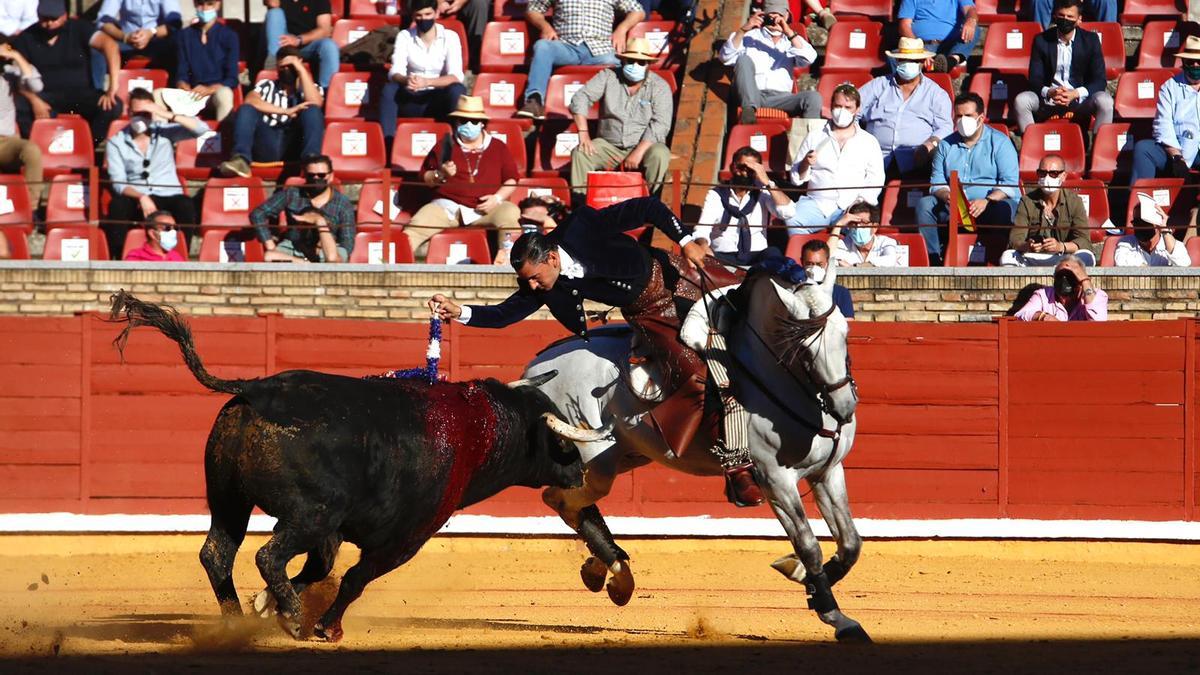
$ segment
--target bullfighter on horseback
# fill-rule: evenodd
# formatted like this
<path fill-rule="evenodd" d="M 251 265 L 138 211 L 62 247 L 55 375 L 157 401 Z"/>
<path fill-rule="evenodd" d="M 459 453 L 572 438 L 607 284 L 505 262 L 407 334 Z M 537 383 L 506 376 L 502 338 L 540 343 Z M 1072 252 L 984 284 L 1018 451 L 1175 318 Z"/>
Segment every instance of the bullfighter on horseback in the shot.
<path fill-rule="evenodd" d="M 520 289 L 497 306 L 460 305 L 439 293 L 429 300 L 430 308 L 443 319 L 456 319 L 472 327 L 501 328 L 522 320 L 544 306 L 573 334 L 588 340 L 584 300 L 590 300 L 618 307 L 645 351 L 662 375 L 662 399 L 648 415 L 669 449 L 678 457 L 685 452 L 704 422 L 705 381 L 709 373 L 704 360 L 680 340 L 680 324 L 692 305 L 702 298 L 702 276 L 705 291 L 740 283 L 742 276 L 718 264 L 706 240 L 696 238 L 657 197 L 634 198 L 603 209 L 582 206 L 557 223 L 543 204 L 523 211 L 522 222 L 537 226 L 550 233 L 526 232 L 512 246 L 510 261 L 519 278 Z M 746 417 L 732 396 L 723 395 L 724 439 L 713 438 L 712 451 L 725 469 L 728 499 L 736 504 L 747 506 L 762 503 L 762 495 L 751 471 L 745 429 Z M 625 234 L 649 222 L 681 247 L 682 257 L 642 244 Z"/>

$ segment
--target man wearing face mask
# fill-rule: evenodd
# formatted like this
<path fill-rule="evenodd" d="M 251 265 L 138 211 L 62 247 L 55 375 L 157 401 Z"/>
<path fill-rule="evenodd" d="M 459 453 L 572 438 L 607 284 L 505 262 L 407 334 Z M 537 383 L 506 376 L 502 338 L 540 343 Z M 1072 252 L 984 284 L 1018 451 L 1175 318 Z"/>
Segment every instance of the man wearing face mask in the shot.
<path fill-rule="evenodd" d="M 1114 255 L 1114 265 L 1120 267 L 1189 267 L 1192 261 L 1185 245 L 1174 236 L 1171 229 L 1167 225 L 1167 213 L 1156 203 L 1152 197 L 1144 193 L 1136 194 L 1138 201 L 1132 225 L 1135 233 L 1121 237 L 1117 244 Z"/>
<path fill-rule="evenodd" d="M 830 260 L 830 247 L 826 242 L 820 239 L 811 239 L 803 245 L 801 253 L 801 262 L 807 278 L 814 283 L 821 283 L 824 279 Z M 832 299 L 845 318 L 851 321 L 854 317 L 854 309 L 851 295 L 848 289 L 840 284 L 835 283 L 832 295 Z"/>
<path fill-rule="evenodd" d="M 356 232 L 354 204 L 343 194 L 331 186 L 334 179 L 332 160 L 325 155 L 316 155 L 305 160 L 303 168 L 304 185 L 280 187 L 262 204 L 250 213 L 250 221 L 265 249 L 264 261 L 293 262 L 347 262 L 353 249 Z M 281 212 L 285 215 L 288 227 L 283 236 L 273 236 L 271 228 L 278 223 Z"/>
<path fill-rule="evenodd" d="M 579 144 L 572 152 L 571 181 L 574 198 L 581 200 L 585 197 L 588 172 L 608 170 L 642 171 L 652 194 L 658 195 L 669 169 L 671 154 L 666 142 L 673 119 L 672 95 L 668 84 L 658 75 L 648 71 L 649 65 L 657 58 L 646 38 L 634 38 L 628 42 L 627 50 L 619 54 L 620 66 L 599 71 L 573 96 L 569 106 L 579 132 Z M 587 121 L 588 111 L 598 102 L 601 106 L 597 138 L 590 138 Z"/>
<path fill-rule="evenodd" d="M 930 159 L 940 140 L 953 131 L 951 98 L 940 86 L 921 75 L 922 65 L 935 54 L 925 49 L 922 39 L 901 37 L 897 50 L 885 52 L 894 61 L 893 74 L 874 78 L 860 89 L 861 100 L 860 125 L 878 140 L 884 156 L 884 167 L 888 178 L 902 177 L 922 180 L 928 177 Z"/>
<path fill-rule="evenodd" d="M 1131 184 L 1142 178 L 1152 178 L 1160 176 L 1187 177 L 1192 169 L 1200 167 L 1197 159 L 1200 154 L 1200 36 L 1189 35 L 1176 57 L 1182 61 L 1182 72 L 1164 83 L 1159 91 L 1153 127 L 1153 139 L 1139 140 L 1134 149 Z"/>
<path fill-rule="evenodd" d="M 489 226 L 512 232 L 518 229 L 519 209 L 508 200 L 515 189 L 520 176 L 515 160 L 506 143 L 485 130 L 488 120 L 481 97 L 463 96 L 449 118 L 455 129 L 453 136 L 444 138 L 428 153 L 421 170 L 421 176 L 426 185 L 432 188 L 432 201 L 419 209 L 404 230 L 414 254 L 431 237 L 442 230 L 462 225 Z"/>
<path fill-rule="evenodd" d="M 765 0 L 761 13 L 752 13 L 746 23 L 731 34 L 722 46 L 718 56 L 723 64 L 734 68 L 733 83 L 741 109 L 740 123 L 751 124 L 757 121 L 756 110 L 762 107 L 783 110 L 793 117 L 811 121 L 808 127 L 813 128 L 820 124 L 822 100 L 816 91 L 793 92 L 793 69 L 810 65 L 818 58 L 815 49 L 792 29 L 788 21 L 789 7 L 787 0 Z"/>
<path fill-rule="evenodd" d="M 141 247 L 130 250 L 124 257 L 124 261 L 159 262 L 185 262 L 186 258 L 180 248 L 181 241 L 174 217 L 169 211 L 161 210 L 152 213 L 147 217 L 144 227 L 146 242 Z"/>
<path fill-rule="evenodd" d="M 458 34 L 437 23 L 437 0 L 415 0 L 412 6 L 413 26 L 397 34 L 394 47 L 388 83 L 384 85 L 380 100 L 380 122 L 389 152 L 394 138 L 397 118 L 431 117 L 440 120 L 456 109 L 460 98 L 465 92 L 461 44 Z"/>
<path fill-rule="evenodd" d="M 251 173 L 250 162 L 276 162 L 287 159 L 303 159 L 320 153 L 324 134 L 323 94 L 299 56 L 299 51 L 294 47 L 283 47 L 278 52 L 278 79 L 261 79 L 234 114 L 234 132 L 232 157 L 218 167 L 221 174 L 249 177 Z"/>
<path fill-rule="evenodd" d="M 221 0 L 199 0 L 195 3 L 197 21 L 179 32 L 178 63 L 175 87 L 191 92 L 194 98 L 210 97 L 207 106 L 214 114 L 218 123 L 232 112 L 234 99 L 233 88 L 238 87 L 239 47 L 238 36 L 234 31 L 218 21 L 221 5 Z"/>
<path fill-rule="evenodd" d="M 860 202 L 851 206 L 832 228 L 830 235 L 830 246 L 832 258 L 839 267 L 898 267 L 907 266 L 902 256 L 902 252 L 896 240 L 886 235 L 878 234 L 880 214 L 878 207 L 864 202 Z"/>
<path fill-rule="evenodd" d="M 760 152 L 748 146 L 736 150 L 730 164 L 732 175 L 729 186 L 716 186 L 707 192 L 699 220 L 693 234 L 697 239 L 708 240 L 717 260 L 727 264 L 745 266 L 751 265 L 766 257 L 783 256 L 779 250 L 768 246 L 766 232 L 772 218 L 788 219 L 795 210 L 790 198 L 769 179 Z"/>
<path fill-rule="evenodd" d="M 1019 186 L 1018 156 L 1015 148 L 1005 133 L 1000 132 L 987 125 L 982 98 L 973 92 L 958 95 L 955 101 L 956 131 L 940 141 L 934 154 L 930 194 L 921 199 L 916 209 L 920 232 L 925 240 L 931 264 L 941 265 L 943 234 L 950 219 L 951 195 L 948 183 L 951 173 L 956 170 L 966 196 L 971 217 L 983 225 L 1011 225 L 1018 204 Z"/>
<path fill-rule="evenodd" d="M 1079 195 L 1073 190 L 1061 187 L 1066 178 L 1065 163 L 1061 156 L 1052 154 L 1044 157 L 1038 165 L 1038 189 L 1031 190 L 1021 199 L 1009 238 L 1009 247 L 999 259 L 1002 266 L 1054 266 L 1068 255 L 1075 255 L 1087 265 L 1095 265 L 1095 258 L 1090 246 L 1087 211 Z"/>
<path fill-rule="evenodd" d="M 1104 291 L 1095 287 L 1087 273 L 1087 267 L 1079 257 L 1072 254 L 1060 261 L 1055 268 L 1053 285 L 1036 290 L 1028 302 L 1013 315 L 1023 321 L 1107 321 L 1107 296 Z"/>
<path fill-rule="evenodd" d="M 154 102 L 151 92 L 141 88 L 132 90 L 129 97 L 131 118 L 127 126 L 107 141 L 105 159 L 112 186 L 113 196 L 107 220 L 100 225 L 106 232 L 110 251 L 115 259 L 119 258 L 131 222 L 140 222 L 150 214 L 163 209 L 172 213 L 176 222 L 194 230 L 197 223 L 193 202 L 180 185 L 175 159 L 175 143 L 196 138 L 211 130 L 206 123 L 196 118 L 174 113 Z"/>
<path fill-rule="evenodd" d="M 1020 93 L 1014 103 L 1015 116 L 1022 134 L 1029 125 L 1052 115 L 1093 118 L 1097 127 L 1111 122 L 1113 115 L 1113 98 L 1106 92 L 1107 82 L 1102 46 L 1097 34 L 1078 27 L 1082 0 L 1056 0 L 1053 27 L 1033 39 L 1028 76 L 1031 90 Z"/>
<path fill-rule="evenodd" d="M 790 178 L 793 185 L 807 185 L 808 194 L 797 201 L 794 215 L 786 220 L 789 235 L 806 234 L 823 231 L 841 217 L 847 207 L 858 202 L 876 204 L 885 181 L 881 149 L 876 138 L 859 127 L 855 120 L 860 108 L 861 95 L 853 85 L 846 83 L 836 87 L 831 97 L 831 119 L 822 129 L 808 133 L 798 149 L 799 160 L 791 169 Z"/>

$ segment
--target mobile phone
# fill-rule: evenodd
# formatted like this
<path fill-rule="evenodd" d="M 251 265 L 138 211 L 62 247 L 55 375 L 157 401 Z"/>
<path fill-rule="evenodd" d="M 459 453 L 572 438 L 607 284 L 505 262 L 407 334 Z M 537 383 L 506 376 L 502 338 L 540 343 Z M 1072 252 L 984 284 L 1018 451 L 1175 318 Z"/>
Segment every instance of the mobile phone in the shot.
<path fill-rule="evenodd" d="M 1028 241 L 1039 244 L 1044 242 L 1045 237 L 1040 234 L 1035 234 L 1037 235 L 1032 235 L 1028 237 Z"/>

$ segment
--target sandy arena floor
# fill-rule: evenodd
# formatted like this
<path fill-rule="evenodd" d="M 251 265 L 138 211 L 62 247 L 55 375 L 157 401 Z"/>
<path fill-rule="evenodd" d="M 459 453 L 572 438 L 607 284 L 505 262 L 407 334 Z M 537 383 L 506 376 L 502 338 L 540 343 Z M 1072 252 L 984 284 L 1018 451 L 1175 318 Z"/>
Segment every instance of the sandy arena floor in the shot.
<path fill-rule="evenodd" d="M 639 585 L 633 601 L 623 609 L 584 589 L 576 571 L 586 554 L 582 545 L 566 539 L 437 537 L 408 565 L 375 582 L 347 614 L 345 640 L 337 645 L 293 642 L 270 621 L 247 619 L 232 630 L 221 631 L 214 600 L 197 557 L 202 536 L 107 536 L 0 536 L 0 657 L 0 672 L 163 672 L 228 667 L 287 672 L 629 672 L 633 669 L 748 672 L 836 668 L 841 672 L 929 671 L 932 666 L 951 672 L 1093 672 L 1123 665 L 1144 673 L 1200 670 L 1200 546 L 1171 544 L 1000 542 L 867 542 L 862 562 L 836 589 L 842 609 L 862 623 L 877 643 L 869 646 L 840 645 L 805 606 L 803 590 L 768 567 L 771 560 L 789 551 L 786 542 L 761 540 L 624 540 Z M 239 555 L 236 577 L 244 604 L 261 585 L 251 554 L 265 539 L 251 536 Z M 347 544 L 336 571 L 344 570 L 357 555 Z M 329 587 L 307 594 L 316 603 Z"/>

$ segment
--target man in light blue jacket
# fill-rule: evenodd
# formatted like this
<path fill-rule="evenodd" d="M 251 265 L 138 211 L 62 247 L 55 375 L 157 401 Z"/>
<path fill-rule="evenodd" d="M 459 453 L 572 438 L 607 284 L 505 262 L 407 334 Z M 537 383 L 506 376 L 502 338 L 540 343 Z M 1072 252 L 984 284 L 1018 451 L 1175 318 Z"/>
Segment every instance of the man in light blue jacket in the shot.
<path fill-rule="evenodd" d="M 1131 183 L 1143 178 L 1153 178 L 1163 175 L 1186 177 L 1191 169 L 1197 167 L 1197 156 L 1200 149 L 1200 81 L 1200 37 L 1188 35 L 1183 49 L 1175 55 L 1182 61 L 1182 72 L 1162 85 L 1158 97 L 1156 113 L 1153 124 L 1153 140 L 1145 139 L 1138 142 L 1134 150 Z"/>

